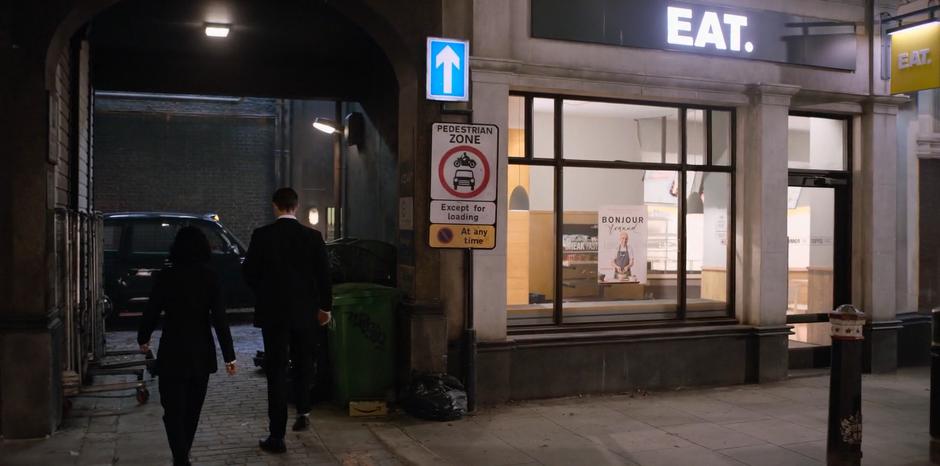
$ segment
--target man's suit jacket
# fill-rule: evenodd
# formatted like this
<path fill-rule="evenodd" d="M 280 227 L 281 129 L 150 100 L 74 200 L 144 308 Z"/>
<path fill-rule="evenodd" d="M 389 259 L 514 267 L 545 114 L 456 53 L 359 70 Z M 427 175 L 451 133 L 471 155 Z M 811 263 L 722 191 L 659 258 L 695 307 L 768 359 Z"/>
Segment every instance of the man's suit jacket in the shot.
<path fill-rule="evenodd" d="M 161 312 L 165 314 L 162 334 L 160 340 L 155 371 L 164 376 L 204 376 L 217 371 L 216 351 L 210 326 L 214 328 L 225 362 L 235 361 L 235 354 L 220 285 L 215 272 L 201 264 L 168 266 L 156 274 L 148 306 L 144 313 L 138 332 L 138 344 L 148 343 L 160 319 Z"/>
<path fill-rule="evenodd" d="M 243 266 L 243 270 L 246 281 L 253 290 L 256 298 L 255 315 L 255 327 L 289 326 L 296 328 L 310 328 L 314 326 L 318 310 L 330 311 L 332 307 L 332 293 L 328 260 L 324 241 L 319 231 L 301 225 L 296 219 L 281 218 L 273 223 L 257 229 L 253 233 Z"/>

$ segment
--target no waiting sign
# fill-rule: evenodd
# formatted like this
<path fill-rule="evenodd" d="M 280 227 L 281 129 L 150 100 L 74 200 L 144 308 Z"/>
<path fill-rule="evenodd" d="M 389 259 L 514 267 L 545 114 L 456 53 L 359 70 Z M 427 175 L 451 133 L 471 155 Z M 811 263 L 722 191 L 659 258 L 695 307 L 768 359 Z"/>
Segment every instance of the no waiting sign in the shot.
<path fill-rule="evenodd" d="M 497 181 L 499 133 L 496 125 L 480 124 L 434 123 L 432 127 L 431 186 L 431 223 L 429 243 L 432 247 L 447 248 L 492 249 L 495 245 L 496 201 L 498 192 Z"/>

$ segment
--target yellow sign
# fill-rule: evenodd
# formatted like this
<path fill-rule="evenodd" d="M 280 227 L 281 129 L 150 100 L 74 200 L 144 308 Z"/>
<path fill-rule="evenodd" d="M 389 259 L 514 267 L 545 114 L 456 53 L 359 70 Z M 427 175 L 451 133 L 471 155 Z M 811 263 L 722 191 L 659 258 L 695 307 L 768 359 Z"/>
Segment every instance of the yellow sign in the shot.
<path fill-rule="evenodd" d="M 463 225 L 441 224 L 430 224 L 429 243 L 431 247 L 438 248 L 483 249 L 493 249 L 495 246 L 495 239 L 496 231 L 494 226 L 490 225 Z"/>
<path fill-rule="evenodd" d="M 891 33 L 891 73 L 890 86 L 892 94 L 904 93 L 940 87 L 940 57 L 935 57 L 940 51 L 940 23 L 932 22 L 897 31 Z"/>

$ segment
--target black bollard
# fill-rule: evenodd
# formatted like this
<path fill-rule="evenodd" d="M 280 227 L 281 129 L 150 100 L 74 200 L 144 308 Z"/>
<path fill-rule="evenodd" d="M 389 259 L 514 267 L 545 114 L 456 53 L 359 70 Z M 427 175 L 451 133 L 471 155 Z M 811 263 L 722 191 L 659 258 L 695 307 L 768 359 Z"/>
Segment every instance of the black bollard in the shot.
<path fill-rule="evenodd" d="M 940 461 L 940 308 L 935 308 L 932 312 L 932 323 L 933 333 L 931 349 L 930 403 L 930 433 L 932 438 L 931 445 L 931 458 L 935 463 Z"/>
<path fill-rule="evenodd" d="M 843 465 L 860 465 L 862 456 L 861 446 L 862 436 L 861 383 L 863 340 L 862 330 L 865 323 L 865 315 L 852 305 L 842 305 L 830 314 L 832 349 L 827 445 L 827 462 L 828 466 Z"/>

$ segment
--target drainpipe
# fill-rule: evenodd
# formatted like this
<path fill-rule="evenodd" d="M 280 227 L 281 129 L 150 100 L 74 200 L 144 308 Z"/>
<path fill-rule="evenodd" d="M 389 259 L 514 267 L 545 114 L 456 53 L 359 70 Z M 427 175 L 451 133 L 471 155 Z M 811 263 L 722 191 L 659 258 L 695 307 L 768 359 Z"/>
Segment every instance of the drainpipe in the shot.
<path fill-rule="evenodd" d="M 869 74 L 868 87 L 870 96 L 874 94 L 874 85 L 876 69 L 875 66 L 874 49 L 875 33 L 876 35 L 874 15 L 875 16 L 874 0 L 866 0 L 865 13 L 865 27 L 868 34 L 868 54 Z M 879 34 L 883 30 L 879 21 L 879 26 L 878 30 Z M 881 73 L 882 67 L 879 65 L 876 72 Z M 882 50 L 884 50 L 884 44 L 882 43 Z"/>

